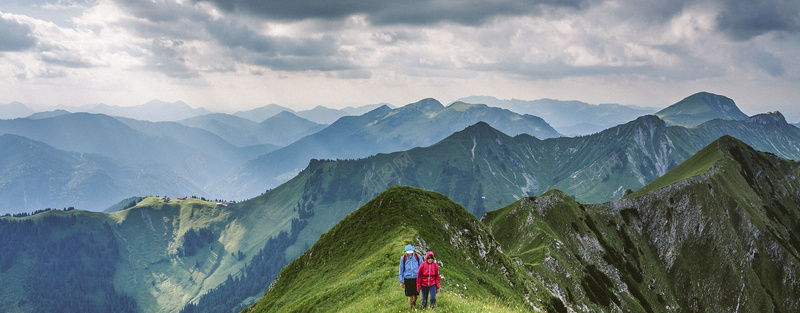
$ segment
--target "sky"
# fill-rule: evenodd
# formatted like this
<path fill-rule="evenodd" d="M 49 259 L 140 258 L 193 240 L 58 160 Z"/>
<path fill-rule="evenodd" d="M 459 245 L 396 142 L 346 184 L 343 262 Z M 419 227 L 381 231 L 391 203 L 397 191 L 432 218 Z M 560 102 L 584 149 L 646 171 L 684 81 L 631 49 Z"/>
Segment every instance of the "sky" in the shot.
<path fill-rule="evenodd" d="M 465 96 L 479 95 L 530 100 L 545 98 L 659 107 L 665 107 L 701 90 L 728 96 L 748 115 L 778 110 L 800 122 L 800 1 L 794 0 L 422 0 L 269 0 L 3 0 L 0 4 L 0 103 L 20 102 L 39 106 L 105 104 L 123 106 L 137 105 L 155 99 L 225 112 L 250 109 L 272 103 L 301 110 L 321 105 L 337 108 L 386 102 L 398 106 L 431 97 L 445 104 Z"/>

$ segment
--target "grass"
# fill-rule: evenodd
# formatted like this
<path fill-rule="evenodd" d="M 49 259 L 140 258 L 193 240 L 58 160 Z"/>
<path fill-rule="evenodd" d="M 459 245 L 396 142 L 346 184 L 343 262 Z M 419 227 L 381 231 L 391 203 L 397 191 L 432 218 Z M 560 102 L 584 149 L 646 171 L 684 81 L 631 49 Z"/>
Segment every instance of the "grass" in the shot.
<path fill-rule="evenodd" d="M 479 245 L 488 246 L 489 234 L 484 231 L 479 221 L 462 207 L 441 195 L 412 188 L 394 186 L 352 213 L 320 238 L 311 248 L 283 269 L 264 298 L 245 312 L 404 312 L 410 310 L 398 280 L 398 266 L 403 247 L 410 242 L 420 253 L 430 249 L 436 253 L 440 266 L 442 293 L 437 295 L 437 310 L 445 312 L 515 312 L 532 310 L 521 297 L 526 287 L 513 263 L 502 253 L 490 249 L 481 257 Z M 503 278 L 500 268 L 504 268 L 508 278 Z M 513 281 L 516 287 L 511 287 L 506 279 Z"/>

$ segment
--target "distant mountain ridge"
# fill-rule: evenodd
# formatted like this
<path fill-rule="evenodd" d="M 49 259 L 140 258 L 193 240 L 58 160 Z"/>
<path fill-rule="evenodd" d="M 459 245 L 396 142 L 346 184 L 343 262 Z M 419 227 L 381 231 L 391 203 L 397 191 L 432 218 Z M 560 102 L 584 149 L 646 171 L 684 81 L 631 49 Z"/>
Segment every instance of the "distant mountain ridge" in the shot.
<path fill-rule="evenodd" d="M 282 111 L 258 123 L 232 115 L 218 113 L 201 116 L 179 121 L 179 123 L 189 126 L 207 130 L 217 135 L 231 143 L 239 147 L 262 145 L 284 146 L 293 143 L 301 138 L 314 133 L 322 129 L 326 126 L 312 122 L 288 111 Z"/>
<path fill-rule="evenodd" d="M 350 106 L 340 109 L 334 109 L 322 106 L 317 106 L 311 109 L 307 110 L 296 111 L 276 104 L 272 104 L 244 111 L 238 111 L 232 114 L 235 116 L 253 121 L 259 123 L 282 112 L 289 112 L 318 124 L 331 124 L 340 118 L 346 116 L 357 116 L 362 115 L 370 111 L 387 104 L 382 103 L 355 107 Z"/>
<path fill-rule="evenodd" d="M 177 121 L 201 115 L 210 114 L 211 112 L 204 108 L 193 108 L 181 101 L 170 103 L 158 100 L 152 100 L 141 105 L 125 107 L 115 106 L 111 106 L 103 104 L 99 104 L 88 110 L 88 113 L 95 113 L 129 118 L 154 122 L 167 121 Z"/>
<path fill-rule="evenodd" d="M 435 99 L 425 99 L 393 110 L 385 105 L 360 116 L 349 116 L 341 118 L 326 128 L 314 134 L 301 139 L 287 146 L 248 162 L 220 182 L 220 188 L 227 186 L 235 186 L 229 192 L 239 197 L 250 197 L 262 193 L 265 189 L 272 188 L 289 179 L 306 166 L 311 159 L 354 159 L 376 154 L 404 150 L 432 144 L 463 128 L 480 121 L 485 121 L 511 134 L 527 133 L 542 138 L 552 138 L 560 135 L 542 119 L 531 115 L 522 115 L 506 110 L 479 104 L 458 103 L 445 107 Z"/>
<path fill-rule="evenodd" d="M 468 103 L 479 103 L 510 110 L 522 114 L 529 114 L 541 117 L 560 132 L 568 136 L 587 135 L 630 121 L 638 117 L 656 112 L 659 109 L 615 104 L 590 104 L 579 101 L 563 101 L 551 99 L 542 99 L 529 101 L 516 99 L 504 100 L 486 96 L 471 96 L 457 100 Z"/>
<path fill-rule="evenodd" d="M 36 112 L 24 104 L 17 102 L 12 102 L 7 104 L 0 104 L 0 119 L 11 119 L 25 117 Z"/>

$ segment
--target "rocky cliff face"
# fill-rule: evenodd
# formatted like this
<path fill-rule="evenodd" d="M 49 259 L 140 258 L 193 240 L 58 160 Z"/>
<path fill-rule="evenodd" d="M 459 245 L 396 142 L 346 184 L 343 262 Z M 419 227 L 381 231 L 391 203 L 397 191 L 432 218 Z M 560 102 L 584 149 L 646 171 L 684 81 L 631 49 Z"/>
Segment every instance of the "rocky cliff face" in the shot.
<path fill-rule="evenodd" d="M 757 152 L 729 136 L 712 143 L 722 155 L 705 174 L 695 176 L 635 198 L 594 205 L 581 205 L 556 190 L 539 197 L 524 199 L 506 208 L 488 214 L 484 219 L 505 251 L 510 253 L 568 306 L 577 311 L 595 310 L 700 312 L 712 310 L 721 312 L 756 311 L 793 312 L 800 310 L 800 239 L 800 209 L 800 182 L 797 178 L 800 168 L 796 162 L 779 159 L 773 155 Z"/>

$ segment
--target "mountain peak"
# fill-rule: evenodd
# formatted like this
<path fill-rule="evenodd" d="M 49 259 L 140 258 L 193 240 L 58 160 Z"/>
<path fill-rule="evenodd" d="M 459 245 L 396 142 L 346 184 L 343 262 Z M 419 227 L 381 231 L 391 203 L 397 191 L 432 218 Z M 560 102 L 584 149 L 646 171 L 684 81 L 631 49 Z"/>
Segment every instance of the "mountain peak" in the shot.
<path fill-rule="evenodd" d="M 445 108 L 438 100 L 431 98 L 426 98 L 414 103 L 412 103 L 405 106 L 401 109 L 410 110 L 417 110 L 422 111 L 427 113 L 432 112 L 439 112 Z"/>
<path fill-rule="evenodd" d="M 732 99 L 727 97 L 706 92 L 699 92 L 688 97 L 654 114 L 661 118 L 669 125 L 675 125 L 689 127 L 695 127 L 701 124 L 714 119 L 735 120 L 743 120 L 747 119 L 747 115 L 740 111 Z"/>

